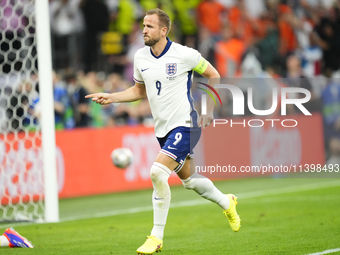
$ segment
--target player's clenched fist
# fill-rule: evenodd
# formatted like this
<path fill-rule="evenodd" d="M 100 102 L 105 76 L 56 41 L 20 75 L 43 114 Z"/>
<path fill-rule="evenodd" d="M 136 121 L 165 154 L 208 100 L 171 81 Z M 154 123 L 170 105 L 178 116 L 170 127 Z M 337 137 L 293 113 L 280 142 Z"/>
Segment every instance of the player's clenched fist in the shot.
<path fill-rule="evenodd" d="M 87 98 L 92 98 L 92 101 L 96 102 L 97 104 L 104 105 L 108 104 L 113 103 L 112 96 L 111 94 L 105 93 L 97 93 L 93 94 L 90 94 L 84 97 Z"/>
<path fill-rule="evenodd" d="M 199 118 L 199 126 L 200 126 L 204 129 L 206 127 L 210 125 L 214 118 L 212 112 L 211 114 L 205 115 L 201 115 Z"/>

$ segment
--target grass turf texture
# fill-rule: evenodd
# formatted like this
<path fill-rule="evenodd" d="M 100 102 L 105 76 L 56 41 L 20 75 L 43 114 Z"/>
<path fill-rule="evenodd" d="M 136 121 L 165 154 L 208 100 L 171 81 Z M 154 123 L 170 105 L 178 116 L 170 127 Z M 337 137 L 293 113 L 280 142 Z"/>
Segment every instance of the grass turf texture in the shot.
<path fill-rule="evenodd" d="M 172 203 L 175 207 L 170 209 L 167 225 L 165 231 L 165 237 L 162 255 L 173 254 L 307 254 L 336 248 L 340 248 L 340 221 L 339 217 L 340 203 L 340 179 L 276 179 L 264 178 L 262 179 L 244 179 L 215 182 L 216 186 L 224 192 L 231 192 L 239 196 L 238 212 L 242 218 L 241 230 L 235 234 L 229 227 L 228 220 L 224 217 L 220 208 L 212 203 L 207 203 L 193 192 L 185 190 L 182 186 L 172 187 Z M 65 199 L 60 201 L 60 211 L 61 223 L 49 224 L 18 225 L 12 224 L 18 232 L 29 239 L 35 245 L 35 249 L 18 249 L 0 248 L 0 254 L 60 254 L 65 255 L 72 254 L 136 254 L 135 250 L 144 242 L 152 227 L 151 190 L 142 191 L 89 197 L 73 199 Z M 125 213 L 127 209 L 137 207 L 143 212 Z M 8 225 L 1 224 L 0 228 L 3 232 Z M 114 216 L 100 217 L 107 214 L 119 214 Z M 71 220 L 75 218 L 86 218 L 88 219 Z"/>

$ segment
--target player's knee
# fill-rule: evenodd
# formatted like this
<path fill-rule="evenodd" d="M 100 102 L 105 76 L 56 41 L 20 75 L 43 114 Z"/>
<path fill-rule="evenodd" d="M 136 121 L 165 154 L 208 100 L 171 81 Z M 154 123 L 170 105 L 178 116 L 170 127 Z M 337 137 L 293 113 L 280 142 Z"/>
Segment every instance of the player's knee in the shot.
<path fill-rule="evenodd" d="M 153 182 L 157 181 L 158 177 L 159 179 L 159 173 L 160 175 L 159 169 L 152 166 L 150 172 L 150 177 L 152 181 Z"/>
<path fill-rule="evenodd" d="M 158 182 L 164 179 L 166 179 L 170 176 L 171 172 L 169 169 L 168 169 L 163 165 L 154 163 L 151 168 L 150 171 L 150 177 L 153 183 Z"/>
<path fill-rule="evenodd" d="M 202 184 L 212 183 L 210 180 L 203 176 L 198 174 L 199 173 L 195 173 L 188 178 L 189 179 L 182 180 L 183 185 L 186 189 L 193 190 L 197 192 L 200 190 L 200 186 L 202 186 Z"/>
<path fill-rule="evenodd" d="M 182 180 L 183 185 L 186 189 L 191 190 L 195 189 L 195 178 L 189 177 L 188 179 L 184 180 Z"/>

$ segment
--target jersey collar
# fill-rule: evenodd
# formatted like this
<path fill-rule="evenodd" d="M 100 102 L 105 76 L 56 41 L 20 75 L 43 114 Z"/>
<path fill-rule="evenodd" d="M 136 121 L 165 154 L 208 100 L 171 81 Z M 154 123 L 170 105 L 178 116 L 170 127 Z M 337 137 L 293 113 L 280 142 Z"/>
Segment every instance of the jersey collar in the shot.
<path fill-rule="evenodd" d="M 167 36 L 167 43 L 164 49 L 160 55 L 159 56 L 155 56 L 152 51 L 151 48 L 150 46 L 150 51 L 151 55 L 157 59 L 158 59 L 164 55 L 169 49 L 172 43 L 172 42 Z"/>

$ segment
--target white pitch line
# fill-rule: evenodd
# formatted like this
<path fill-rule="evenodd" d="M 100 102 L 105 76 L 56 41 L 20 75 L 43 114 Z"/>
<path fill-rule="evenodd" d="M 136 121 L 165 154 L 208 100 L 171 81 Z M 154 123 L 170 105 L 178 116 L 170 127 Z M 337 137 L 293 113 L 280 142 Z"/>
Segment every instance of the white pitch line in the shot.
<path fill-rule="evenodd" d="M 238 198 L 245 199 L 284 194 L 289 193 L 293 193 L 303 191 L 320 189 L 340 186 L 340 181 L 336 181 L 307 184 L 295 187 L 296 186 L 292 186 L 274 189 L 250 192 L 236 194 Z M 153 210 L 153 206 L 144 206 L 142 207 L 137 207 L 117 210 L 92 214 L 68 217 L 64 217 L 60 219 L 60 222 L 65 222 L 77 220 L 105 217 L 136 213 L 144 212 Z M 198 199 L 183 201 L 175 202 L 171 204 L 171 208 L 176 208 L 192 206 L 207 204 L 212 202 L 202 199 Z M 9 227 L 21 226 L 37 224 L 30 222 L 22 223 L 11 223 Z M 1 227 L 6 227 L 6 225 L 0 224 Z"/>
<path fill-rule="evenodd" d="M 340 183 L 337 179 L 337 181 L 318 183 L 307 184 L 295 187 L 289 186 L 291 187 L 286 187 L 274 189 L 251 192 L 241 193 L 237 194 L 237 198 L 246 199 L 267 196 L 284 194 L 287 193 L 293 193 L 303 191 L 320 189 L 340 186 Z M 153 210 L 153 206 L 145 206 L 141 207 L 137 207 L 126 209 L 117 210 L 86 215 L 79 216 L 65 217 L 61 219 L 61 223 L 62 222 L 85 219 L 105 217 L 112 216 L 135 213 L 144 212 Z M 201 198 L 201 199 L 182 201 L 172 203 L 170 207 L 175 208 L 193 206 L 207 204 L 212 202 L 209 201 Z"/>
<path fill-rule="evenodd" d="M 320 255 L 333 253 L 338 252 L 340 251 L 340 248 L 335 248 L 337 249 L 331 249 L 320 252 L 308 254 L 306 255 Z"/>

